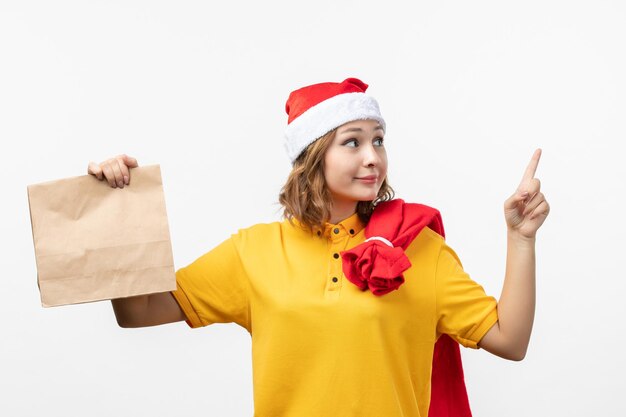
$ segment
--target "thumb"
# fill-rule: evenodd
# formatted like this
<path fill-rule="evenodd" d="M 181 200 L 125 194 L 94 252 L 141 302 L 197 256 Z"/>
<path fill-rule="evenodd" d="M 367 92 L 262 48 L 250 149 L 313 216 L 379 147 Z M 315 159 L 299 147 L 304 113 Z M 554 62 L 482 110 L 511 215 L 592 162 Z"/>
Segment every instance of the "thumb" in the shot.
<path fill-rule="evenodd" d="M 504 205 L 504 209 L 506 210 L 510 210 L 514 209 L 518 206 L 519 202 L 525 200 L 528 196 L 528 192 L 526 191 L 518 191 L 515 193 L 505 201 Z"/>
<path fill-rule="evenodd" d="M 122 157 L 125 164 L 130 168 L 134 168 L 138 167 L 138 163 L 136 159 L 132 157 L 125 154 L 121 156 Z"/>
<path fill-rule="evenodd" d="M 103 176 L 102 170 L 98 164 L 94 162 L 90 162 L 88 166 L 88 174 L 94 175 L 99 179 L 97 180 L 102 180 Z"/>

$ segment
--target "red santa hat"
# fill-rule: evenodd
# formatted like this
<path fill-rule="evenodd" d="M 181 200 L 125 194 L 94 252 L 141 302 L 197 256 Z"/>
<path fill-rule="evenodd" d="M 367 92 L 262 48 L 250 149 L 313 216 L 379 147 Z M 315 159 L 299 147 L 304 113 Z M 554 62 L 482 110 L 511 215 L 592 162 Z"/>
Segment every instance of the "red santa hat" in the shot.
<path fill-rule="evenodd" d="M 372 97 L 365 94 L 368 85 L 356 78 L 348 78 L 339 83 L 328 82 L 305 86 L 290 93 L 285 109 L 288 115 L 288 125 L 285 132 L 285 147 L 292 164 L 305 148 L 319 138 L 330 131 L 350 121 L 370 119 L 378 121 L 385 130 L 385 123 L 376 100 Z"/>

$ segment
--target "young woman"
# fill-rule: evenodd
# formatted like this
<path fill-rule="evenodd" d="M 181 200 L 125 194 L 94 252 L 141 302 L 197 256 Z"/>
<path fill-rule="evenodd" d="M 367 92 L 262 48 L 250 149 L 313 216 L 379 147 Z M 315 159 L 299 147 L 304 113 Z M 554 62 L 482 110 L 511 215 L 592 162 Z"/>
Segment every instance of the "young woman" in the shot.
<path fill-rule="evenodd" d="M 445 243 L 440 215 L 432 208 L 395 199 L 387 181 L 387 158 L 384 146 L 385 124 L 376 101 L 365 93 L 367 85 L 354 77 L 340 83 L 319 83 L 293 91 L 287 102 L 286 150 L 294 166 L 278 200 L 284 206 L 284 221 L 260 224 L 241 230 L 176 274 L 177 291 L 111 301 L 120 327 L 143 327 L 185 320 L 193 328 L 220 322 L 236 322 L 252 335 L 255 416 L 427 416 L 469 414 L 461 372 L 446 372 L 458 356 L 458 344 L 476 349 L 481 348 L 509 360 L 522 360 L 531 334 L 535 303 L 535 234 L 550 211 L 535 174 L 541 150 L 536 150 L 516 192 L 503 203 L 508 232 L 507 266 L 503 292 L 498 303 L 464 272 L 456 253 Z M 137 160 L 124 154 L 99 164 L 90 163 L 88 171 L 113 187 L 130 186 L 130 168 L 137 167 Z M 460 397 L 451 396 L 455 383 L 461 383 Z M 449 346 L 441 346 L 446 339 L 457 349 L 457 357 Z"/>

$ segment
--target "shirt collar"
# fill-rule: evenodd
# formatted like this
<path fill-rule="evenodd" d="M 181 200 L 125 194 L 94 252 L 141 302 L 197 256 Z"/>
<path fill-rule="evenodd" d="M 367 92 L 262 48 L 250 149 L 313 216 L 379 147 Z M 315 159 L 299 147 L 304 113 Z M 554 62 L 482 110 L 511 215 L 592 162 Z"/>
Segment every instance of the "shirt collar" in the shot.
<path fill-rule="evenodd" d="M 320 237 L 341 238 L 346 236 L 355 236 L 364 229 L 365 223 L 360 218 L 357 212 L 336 224 L 326 222 L 323 228 L 316 227 L 313 229 L 313 233 Z M 296 218 L 292 218 L 295 225 L 302 227 L 301 223 Z"/>

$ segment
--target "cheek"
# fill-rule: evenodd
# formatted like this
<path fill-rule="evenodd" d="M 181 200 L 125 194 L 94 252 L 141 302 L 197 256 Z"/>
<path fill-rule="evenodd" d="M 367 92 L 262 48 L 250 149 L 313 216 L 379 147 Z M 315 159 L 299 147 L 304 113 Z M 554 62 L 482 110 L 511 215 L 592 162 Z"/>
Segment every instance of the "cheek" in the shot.
<path fill-rule="evenodd" d="M 388 162 L 386 152 L 382 152 L 384 153 L 381 156 L 381 161 L 380 168 L 382 172 L 383 170 L 385 175 L 386 175 L 388 166 Z"/>
<path fill-rule="evenodd" d="M 344 186 L 346 182 L 345 176 L 342 172 L 337 169 L 330 169 L 325 172 L 325 178 L 327 186 L 334 189 L 340 187 Z"/>
<path fill-rule="evenodd" d="M 344 161 L 342 159 L 341 155 L 328 155 L 325 159 L 325 163 L 324 174 L 327 182 L 331 183 L 335 183 L 342 180 L 341 179 L 344 175 L 346 170 Z"/>

